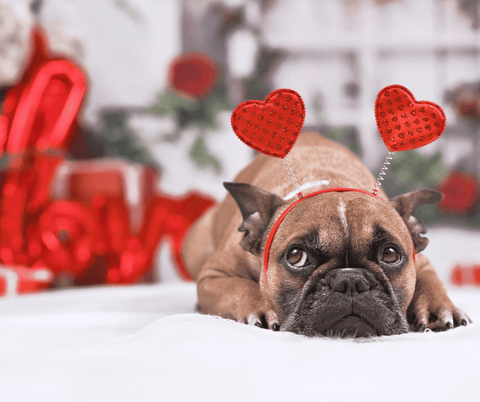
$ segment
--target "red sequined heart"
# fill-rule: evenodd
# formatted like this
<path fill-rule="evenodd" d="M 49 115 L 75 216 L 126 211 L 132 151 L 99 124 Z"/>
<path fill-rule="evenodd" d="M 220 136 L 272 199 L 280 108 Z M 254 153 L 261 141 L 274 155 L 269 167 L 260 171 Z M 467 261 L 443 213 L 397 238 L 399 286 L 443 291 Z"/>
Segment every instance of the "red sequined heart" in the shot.
<path fill-rule="evenodd" d="M 285 157 L 292 148 L 298 137 L 303 125 L 305 118 L 305 107 L 302 99 L 298 93 L 289 89 L 278 89 L 267 96 L 264 101 L 251 100 L 242 103 L 236 107 L 232 114 L 231 119 L 232 128 L 240 140 L 252 148 L 267 155 L 281 158 Z"/>
<path fill-rule="evenodd" d="M 418 148 L 428 144 L 438 139 L 445 129 L 446 121 L 446 117 L 444 112 L 441 107 L 434 103 L 427 101 L 417 102 L 411 92 L 406 88 L 400 85 L 392 85 L 381 90 L 378 95 L 375 104 L 375 111 L 377 127 L 387 147 L 391 151 L 403 151 Z"/>

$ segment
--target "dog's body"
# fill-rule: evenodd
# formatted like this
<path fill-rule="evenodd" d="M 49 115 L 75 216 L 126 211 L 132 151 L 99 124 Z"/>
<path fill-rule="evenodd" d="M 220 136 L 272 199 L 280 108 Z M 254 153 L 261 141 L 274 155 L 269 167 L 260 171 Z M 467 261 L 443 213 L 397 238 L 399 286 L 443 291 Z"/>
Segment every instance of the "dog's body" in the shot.
<path fill-rule="evenodd" d="M 288 213 L 276 232 L 270 251 L 267 274 L 263 272 L 263 253 L 268 235 L 277 218 L 296 198 L 281 159 L 260 155 L 239 174 L 234 183 L 224 183 L 230 193 L 223 202 L 214 207 L 195 224 L 185 241 L 183 252 L 186 265 L 197 283 L 199 307 L 202 312 L 277 330 L 284 330 L 307 335 L 333 335 L 364 336 L 400 334 L 408 331 L 407 317 L 417 330 L 428 328 L 442 330 L 468 323 L 468 317 L 453 305 L 429 261 L 420 253 L 429 241 L 421 236 L 426 231 L 413 214 L 420 205 L 438 202 L 442 196 L 434 190 L 419 190 L 388 200 L 381 188 L 377 197 L 356 191 L 322 193 L 302 201 Z M 304 185 L 304 194 L 327 188 L 352 188 L 370 192 L 377 181 L 356 156 L 341 146 L 314 133 L 303 133 L 287 157 L 299 182 Z"/>

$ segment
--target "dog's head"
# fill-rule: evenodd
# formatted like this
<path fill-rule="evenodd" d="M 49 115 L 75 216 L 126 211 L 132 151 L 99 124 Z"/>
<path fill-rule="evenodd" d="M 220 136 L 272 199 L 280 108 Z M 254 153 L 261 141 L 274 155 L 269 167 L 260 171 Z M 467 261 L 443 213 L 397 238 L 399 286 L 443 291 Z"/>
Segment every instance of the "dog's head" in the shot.
<path fill-rule="evenodd" d="M 270 248 L 267 280 L 261 276 L 260 281 L 261 294 L 274 305 L 282 319 L 281 329 L 310 336 L 321 335 L 344 336 L 373 336 L 399 334 L 409 331 L 405 313 L 412 299 L 415 287 L 414 254 L 424 250 L 429 240 L 422 236 L 427 231 L 414 215 L 419 206 L 439 202 L 443 196 L 435 190 L 421 189 L 393 198 L 390 202 L 356 191 L 323 193 L 302 201 L 287 214 L 278 228 Z M 266 240 L 275 221 L 289 204 L 276 195 L 251 185 L 240 183 L 224 183 L 227 189 L 235 199 L 242 213 L 243 221 L 239 230 L 245 233 L 240 245 L 247 251 L 262 259 Z"/>

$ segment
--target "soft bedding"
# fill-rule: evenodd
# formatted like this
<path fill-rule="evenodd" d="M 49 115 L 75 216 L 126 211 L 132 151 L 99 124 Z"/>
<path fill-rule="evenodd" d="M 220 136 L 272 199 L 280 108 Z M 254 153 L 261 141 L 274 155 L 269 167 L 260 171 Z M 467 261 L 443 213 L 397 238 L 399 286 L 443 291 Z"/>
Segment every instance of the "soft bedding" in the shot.
<path fill-rule="evenodd" d="M 468 313 L 474 324 L 442 333 L 416 333 L 365 340 L 311 339 L 288 333 L 279 333 L 199 314 L 195 311 L 196 289 L 194 284 L 173 282 L 127 287 L 101 287 L 68 289 L 18 297 L 0 299 L 0 401 L 240 401 L 295 401 L 304 400 L 329 401 L 480 401 L 478 381 L 480 372 L 480 310 L 480 288 L 449 288 L 449 293 L 454 303 Z M 444 281 L 448 279 L 448 269 L 458 260 L 480 258 L 478 247 L 480 234 L 450 229 L 430 230 L 431 247 L 429 257 L 434 260 Z"/>

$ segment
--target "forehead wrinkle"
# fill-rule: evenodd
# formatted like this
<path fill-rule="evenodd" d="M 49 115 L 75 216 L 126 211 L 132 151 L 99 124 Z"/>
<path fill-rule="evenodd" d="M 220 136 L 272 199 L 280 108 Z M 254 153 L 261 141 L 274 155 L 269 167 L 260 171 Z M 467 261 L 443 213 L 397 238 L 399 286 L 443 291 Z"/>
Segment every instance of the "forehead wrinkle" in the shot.
<path fill-rule="evenodd" d="M 326 252 L 330 248 L 328 245 L 328 241 L 326 241 L 326 236 L 330 236 L 330 240 L 332 237 L 331 231 L 326 230 L 317 226 L 311 226 L 299 232 L 293 232 L 289 237 L 288 235 L 284 237 L 282 243 L 290 245 L 296 243 L 304 246 L 312 250 L 318 250 Z"/>
<path fill-rule="evenodd" d="M 368 199 L 365 199 L 363 195 L 359 195 L 354 197 L 347 202 L 345 213 L 348 221 L 348 236 L 351 242 L 356 243 L 363 238 L 372 238 L 374 235 L 374 229 L 376 221 L 376 215 L 378 211 L 375 204 Z M 357 244 L 357 246 L 364 247 L 366 244 Z M 361 232 L 362 236 L 358 236 Z"/>
<path fill-rule="evenodd" d="M 317 228 L 312 227 L 306 228 L 298 232 L 293 231 L 287 235 L 283 237 L 284 242 L 289 244 L 298 243 L 302 243 L 312 248 L 317 248 L 321 246 L 320 240 L 317 234 Z"/>
<path fill-rule="evenodd" d="M 331 198 L 322 196 L 316 200 L 316 197 L 309 199 L 304 203 L 301 203 L 289 213 L 279 227 L 272 245 L 272 251 L 275 247 L 278 253 L 277 245 L 282 244 L 291 244 L 314 232 L 316 238 L 315 243 L 312 238 L 311 244 L 323 250 L 328 249 L 333 252 L 337 245 L 342 244 L 346 235 L 342 229 L 337 209 L 338 202 L 330 202 Z"/>
<path fill-rule="evenodd" d="M 374 226 L 374 232 L 373 239 L 378 242 L 385 241 L 397 240 L 396 236 L 387 229 L 381 223 L 377 222 Z"/>
<path fill-rule="evenodd" d="M 326 243 L 320 235 L 318 228 L 313 228 L 315 229 L 311 230 L 309 234 L 303 238 L 305 245 L 311 249 L 316 250 L 323 250 L 327 249 L 327 245 Z"/>
<path fill-rule="evenodd" d="M 393 240 L 405 247 L 405 251 L 409 250 L 409 244 L 405 243 L 406 239 L 410 239 L 409 233 L 403 220 L 395 210 L 382 200 L 368 199 L 360 195 L 349 200 L 347 207 L 347 218 L 349 218 L 350 239 L 356 238 L 355 233 L 362 232 L 366 238 L 373 239 L 374 237 L 381 238 L 385 240 Z M 392 214 L 385 215 L 381 212 L 386 212 L 391 207 Z M 357 247 L 364 247 L 368 244 L 356 244 Z M 384 232 L 381 233 L 376 229 L 380 228 Z M 406 233 L 408 237 L 403 236 Z"/>

